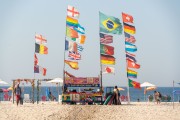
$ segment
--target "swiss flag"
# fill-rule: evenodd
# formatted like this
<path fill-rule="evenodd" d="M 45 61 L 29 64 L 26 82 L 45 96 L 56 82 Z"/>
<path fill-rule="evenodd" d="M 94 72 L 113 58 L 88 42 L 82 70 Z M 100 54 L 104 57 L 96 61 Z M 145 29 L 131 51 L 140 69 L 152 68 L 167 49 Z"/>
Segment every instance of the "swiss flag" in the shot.
<path fill-rule="evenodd" d="M 140 65 L 129 59 L 125 59 L 127 60 L 127 66 L 130 68 L 134 68 L 139 69 L 140 67 Z"/>
<path fill-rule="evenodd" d="M 126 22 L 133 23 L 133 17 L 132 16 L 125 13 L 122 13 L 123 22 Z"/>

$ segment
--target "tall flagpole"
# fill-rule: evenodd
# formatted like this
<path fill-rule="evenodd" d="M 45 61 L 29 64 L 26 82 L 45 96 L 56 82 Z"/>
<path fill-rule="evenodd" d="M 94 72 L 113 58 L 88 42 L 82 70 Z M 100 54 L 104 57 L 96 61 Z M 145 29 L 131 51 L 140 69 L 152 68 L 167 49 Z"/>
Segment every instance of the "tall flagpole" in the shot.
<path fill-rule="evenodd" d="M 173 110 L 174 108 L 174 79 L 173 81 Z"/>

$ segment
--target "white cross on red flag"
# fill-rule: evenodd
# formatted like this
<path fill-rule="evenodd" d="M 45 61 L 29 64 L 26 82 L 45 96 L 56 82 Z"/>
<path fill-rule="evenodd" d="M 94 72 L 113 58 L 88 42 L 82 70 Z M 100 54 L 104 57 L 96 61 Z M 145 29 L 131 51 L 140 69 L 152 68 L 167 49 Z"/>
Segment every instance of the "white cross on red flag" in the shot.
<path fill-rule="evenodd" d="M 67 15 L 72 17 L 79 18 L 80 13 L 78 11 L 75 7 L 68 5 L 67 14 Z"/>

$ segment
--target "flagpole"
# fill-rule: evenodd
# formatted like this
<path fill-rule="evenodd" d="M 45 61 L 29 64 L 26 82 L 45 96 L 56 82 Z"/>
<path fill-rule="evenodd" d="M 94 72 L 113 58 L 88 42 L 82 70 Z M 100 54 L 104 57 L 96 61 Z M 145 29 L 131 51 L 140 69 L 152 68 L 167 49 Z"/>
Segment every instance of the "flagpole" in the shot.
<path fill-rule="evenodd" d="M 34 72 L 34 79 L 32 84 L 32 93 L 33 93 L 32 100 L 33 100 L 33 104 L 34 104 L 34 84 L 35 84 L 34 81 L 35 81 L 35 72 Z M 36 37 L 36 32 L 35 32 L 35 37 Z M 35 43 L 36 43 L 36 38 L 35 38 Z M 34 50 L 34 55 L 35 55 L 35 50 Z M 35 63 L 34 63 L 34 66 L 35 66 Z M 34 59 L 35 59 L 35 58 Z M 35 61 L 35 60 L 34 60 Z"/>
<path fill-rule="evenodd" d="M 174 79 L 173 81 L 173 110 L 174 108 Z"/>

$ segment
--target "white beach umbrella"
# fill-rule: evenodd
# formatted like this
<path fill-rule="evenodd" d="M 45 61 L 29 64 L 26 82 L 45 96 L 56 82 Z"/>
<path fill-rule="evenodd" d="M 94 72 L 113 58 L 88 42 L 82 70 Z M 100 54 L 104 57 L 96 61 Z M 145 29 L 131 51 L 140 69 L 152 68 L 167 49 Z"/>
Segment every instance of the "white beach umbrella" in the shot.
<path fill-rule="evenodd" d="M 0 84 L 9 84 L 7 82 L 3 81 L 0 79 Z"/>
<path fill-rule="evenodd" d="M 155 86 L 155 85 L 148 82 L 145 82 L 140 85 L 142 87 L 150 87 Z"/>
<path fill-rule="evenodd" d="M 56 83 L 63 84 L 63 79 L 61 78 L 56 78 L 47 82 L 48 83 Z"/>

